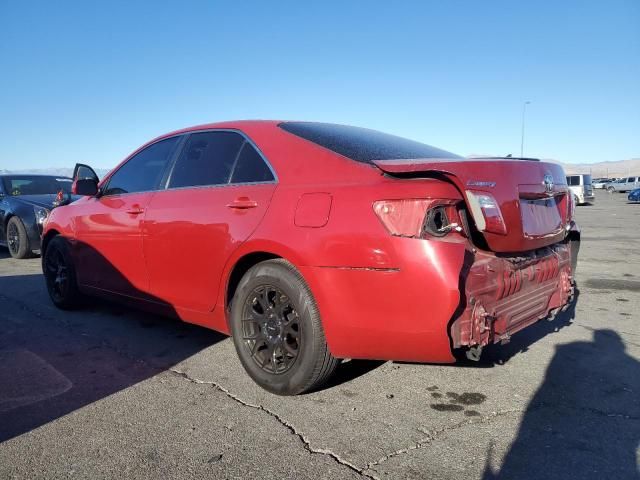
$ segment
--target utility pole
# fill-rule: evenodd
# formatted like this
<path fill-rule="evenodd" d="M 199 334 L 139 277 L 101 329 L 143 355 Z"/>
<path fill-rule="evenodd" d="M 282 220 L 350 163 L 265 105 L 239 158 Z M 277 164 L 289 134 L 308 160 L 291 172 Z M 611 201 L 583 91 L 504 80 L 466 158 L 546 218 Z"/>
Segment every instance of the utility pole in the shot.
<path fill-rule="evenodd" d="M 523 158 L 524 143 L 525 131 L 525 118 L 526 106 L 532 102 L 526 100 L 523 104 L 522 113 L 521 134 L 521 150 L 520 157 Z"/>

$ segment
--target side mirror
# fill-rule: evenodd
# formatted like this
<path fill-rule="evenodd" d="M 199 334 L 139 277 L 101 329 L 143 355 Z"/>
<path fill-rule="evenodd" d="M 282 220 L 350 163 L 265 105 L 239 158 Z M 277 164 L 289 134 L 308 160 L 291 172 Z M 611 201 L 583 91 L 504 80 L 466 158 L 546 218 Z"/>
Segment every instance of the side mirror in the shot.
<path fill-rule="evenodd" d="M 97 182 L 99 181 L 99 177 L 91 167 L 85 164 L 76 164 L 74 168 L 73 176 L 73 180 L 88 179 L 93 179 Z"/>
<path fill-rule="evenodd" d="M 78 179 L 73 182 L 72 187 L 72 193 L 77 195 L 90 196 L 95 196 L 98 192 L 98 183 L 95 179 L 87 178 L 85 179 Z"/>

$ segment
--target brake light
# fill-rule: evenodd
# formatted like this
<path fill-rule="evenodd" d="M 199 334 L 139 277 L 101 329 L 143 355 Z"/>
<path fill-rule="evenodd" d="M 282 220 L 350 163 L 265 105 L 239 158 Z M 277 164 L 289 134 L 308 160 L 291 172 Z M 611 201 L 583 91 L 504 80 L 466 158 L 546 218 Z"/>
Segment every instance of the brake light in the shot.
<path fill-rule="evenodd" d="M 472 213 L 478 230 L 504 235 L 508 232 L 498 204 L 493 196 L 484 192 L 476 192 L 466 191 Z"/>

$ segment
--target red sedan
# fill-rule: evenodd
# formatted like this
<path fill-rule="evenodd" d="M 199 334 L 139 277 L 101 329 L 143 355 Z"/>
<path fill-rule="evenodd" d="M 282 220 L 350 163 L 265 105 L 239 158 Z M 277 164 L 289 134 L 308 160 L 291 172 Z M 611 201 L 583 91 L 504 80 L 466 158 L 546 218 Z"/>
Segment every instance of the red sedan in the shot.
<path fill-rule="evenodd" d="M 425 362 L 454 362 L 459 352 L 477 360 L 484 345 L 507 340 L 515 332 L 539 320 L 552 317 L 571 302 L 580 233 L 572 220 L 573 204 L 561 166 L 532 159 L 497 158 L 469 159 L 417 142 L 371 130 L 347 126 L 304 122 L 246 121 L 204 125 L 166 134 L 141 147 L 99 182 L 90 167 L 77 166 L 73 191 L 83 198 L 53 210 L 43 232 L 43 269 L 51 298 L 59 308 L 76 308 L 86 295 L 104 296 L 170 315 L 232 335 L 239 356 L 247 372 L 259 385 L 276 394 L 296 394 L 316 388 L 332 375 L 340 359 L 355 358 Z"/>

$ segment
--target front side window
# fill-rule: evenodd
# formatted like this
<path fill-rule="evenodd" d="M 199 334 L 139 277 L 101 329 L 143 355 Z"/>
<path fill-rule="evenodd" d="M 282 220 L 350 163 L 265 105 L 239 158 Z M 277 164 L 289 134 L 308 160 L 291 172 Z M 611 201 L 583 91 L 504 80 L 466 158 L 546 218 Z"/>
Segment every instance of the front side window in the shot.
<path fill-rule="evenodd" d="M 180 138 L 181 137 L 172 137 L 152 144 L 131 158 L 118 169 L 110 178 L 103 194 L 106 195 L 111 195 L 151 191 L 158 189 L 162 177 L 168 162 Z"/>
<path fill-rule="evenodd" d="M 220 132 L 211 132 L 195 133 L 190 136 L 184 148 L 173 169 L 169 182 L 168 188 L 175 188 L 227 184 L 230 179 L 231 173 L 245 140 L 239 133 L 222 131 Z"/>

